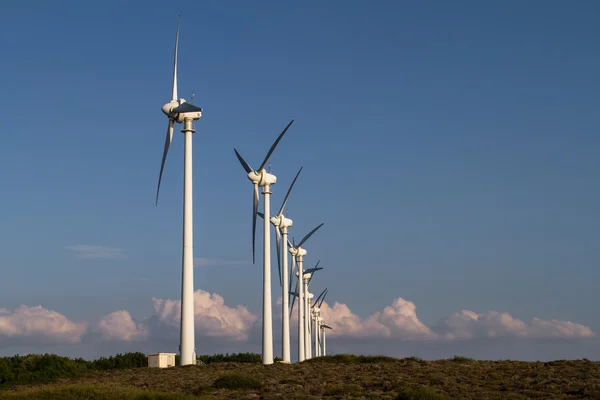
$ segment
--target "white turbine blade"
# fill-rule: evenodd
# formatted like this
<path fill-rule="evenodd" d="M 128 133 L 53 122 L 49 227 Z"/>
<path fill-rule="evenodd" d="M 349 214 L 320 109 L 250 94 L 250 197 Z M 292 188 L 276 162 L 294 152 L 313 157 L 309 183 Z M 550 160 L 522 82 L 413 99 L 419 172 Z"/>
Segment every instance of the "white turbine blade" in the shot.
<path fill-rule="evenodd" d="M 160 171 L 159 176 L 157 191 L 156 198 L 156 207 L 158 203 L 159 191 L 163 172 L 166 159 L 169 148 L 172 141 L 174 124 L 174 120 L 169 119 L 169 123 L 165 142 L 163 154 Z"/>
<path fill-rule="evenodd" d="M 290 311 L 290 320 L 292 317 L 292 313 L 296 297 L 295 295 L 292 300 Z"/>
<path fill-rule="evenodd" d="M 295 260 L 295 256 L 292 256 L 290 262 L 290 271 L 289 278 L 290 276 L 289 285 L 289 292 L 291 292 L 292 287 L 294 270 L 295 270 L 294 266 Z"/>
<path fill-rule="evenodd" d="M 258 211 L 259 201 L 259 193 L 258 184 L 254 182 L 253 201 L 253 210 L 252 225 L 253 223 L 252 230 L 252 248 L 253 264 L 255 264 L 255 250 L 256 228 L 256 219 Z"/>
<path fill-rule="evenodd" d="M 179 34 L 180 22 L 180 16 L 178 16 L 178 23 L 176 35 L 176 41 L 174 55 L 174 64 L 173 81 L 172 96 L 172 100 L 178 100 L 177 91 L 177 69 L 178 47 Z"/>
<path fill-rule="evenodd" d="M 280 286 L 282 286 L 282 280 L 281 269 L 282 267 L 281 262 L 281 258 L 280 254 L 281 250 L 281 235 L 278 226 L 275 226 L 276 236 L 276 240 L 277 250 L 276 255 L 277 253 L 277 262 L 279 277 L 280 282 Z"/>

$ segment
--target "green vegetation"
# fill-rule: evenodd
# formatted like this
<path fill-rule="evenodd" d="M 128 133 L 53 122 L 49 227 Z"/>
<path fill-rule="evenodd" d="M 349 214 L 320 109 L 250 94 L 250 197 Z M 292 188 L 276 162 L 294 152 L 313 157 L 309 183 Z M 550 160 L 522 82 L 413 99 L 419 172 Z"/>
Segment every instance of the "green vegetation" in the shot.
<path fill-rule="evenodd" d="M 476 361 L 474 359 L 458 355 L 455 355 L 453 359 L 451 359 L 452 361 L 462 363 L 471 363 Z"/>
<path fill-rule="evenodd" d="M 228 353 L 224 355 L 223 354 L 207 355 L 198 356 L 197 360 L 205 364 L 228 362 L 251 363 L 261 363 L 262 357 L 260 354 L 252 353 L 246 353 L 230 354 Z"/>
<path fill-rule="evenodd" d="M 80 358 L 76 359 L 72 359 L 51 354 L 38 355 L 34 354 L 23 356 L 4 357 L 0 358 L 0 385 L 38 383 L 51 382 L 59 378 L 67 378 L 76 377 L 90 371 L 98 371 L 124 369 L 138 368 L 147 366 L 147 356 L 143 353 L 126 353 L 106 358 L 102 356 L 99 360 L 89 361 Z"/>
<path fill-rule="evenodd" d="M 216 379 L 212 386 L 216 388 L 223 389 L 259 389 L 262 387 L 262 383 L 257 379 L 247 375 L 237 374 L 226 374 Z"/>

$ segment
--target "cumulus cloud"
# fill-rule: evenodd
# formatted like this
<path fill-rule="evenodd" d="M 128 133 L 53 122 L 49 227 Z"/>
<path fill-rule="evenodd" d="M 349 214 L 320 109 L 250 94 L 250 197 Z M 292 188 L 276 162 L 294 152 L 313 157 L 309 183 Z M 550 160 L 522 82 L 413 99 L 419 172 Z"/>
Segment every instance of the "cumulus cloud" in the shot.
<path fill-rule="evenodd" d="M 398 297 L 390 306 L 385 307 L 382 311 L 377 311 L 363 320 L 352 312 L 346 304 L 336 302 L 332 307 L 324 302 L 321 307 L 321 314 L 326 322 L 332 329 L 330 336 L 347 336 L 361 338 L 398 338 L 408 340 L 436 339 L 436 335 L 423 323 L 417 317 L 415 304 Z"/>
<path fill-rule="evenodd" d="M 59 344 L 80 343 L 83 335 L 88 329 L 87 323 L 79 323 L 71 321 L 63 315 L 51 310 L 46 309 L 41 306 L 34 306 L 30 307 L 23 305 L 13 311 L 4 308 L 0 308 L 0 345 L 9 346 L 15 344 L 27 344 L 31 345 L 46 344 Z"/>
<path fill-rule="evenodd" d="M 482 313 L 466 310 L 455 313 L 443 319 L 435 325 L 429 327 L 419 319 L 413 302 L 397 297 L 387 306 L 363 318 L 356 314 L 345 303 L 335 302 L 332 306 L 324 301 L 321 306 L 321 314 L 326 324 L 334 328 L 328 332 L 328 337 L 347 338 L 351 340 L 389 340 L 435 342 L 452 342 L 478 339 L 520 338 L 531 339 L 579 339 L 597 336 L 589 327 L 568 321 L 533 319 L 528 322 L 518 319 L 505 312 L 490 311 Z M 71 321 L 63 315 L 40 306 L 32 307 L 22 306 L 13 311 L 0 308 L 0 346 L 4 347 L 19 344 L 40 344 L 80 343 L 89 325 Z M 154 314 L 141 321 L 134 320 L 127 310 L 119 310 L 108 314 L 95 324 L 93 329 L 104 341 L 133 342 L 158 340 L 166 338 L 173 341 L 179 330 L 181 301 L 165 298 L 153 298 Z M 248 341 L 251 332 L 256 332 L 260 327 L 260 317 L 252 313 L 243 305 L 227 306 L 222 296 L 199 289 L 194 292 L 194 310 L 196 334 L 201 337 L 211 337 L 218 341 L 223 339 L 242 343 Z M 280 329 L 281 313 L 281 296 L 275 300 L 274 315 L 275 329 Z M 297 301 L 291 317 L 292 333 L 297 329 Z"/>
<path fill-rule="evenodd" d="M 225 304 L 223 297 L 215 293 L 211 295 L 210 293 L 200 289 L 194 292 L 194 308 L 195 324 L 198 334 L 206 336 L 218 337 L 241 341 L 247 340 L 249 332 L 258 319 L 257 316 L 248 311 L 247 307 L 240 305 L 234 307 L 230 307 Z M 179 328 L 181 311 L 180 310 L 181 305 L 180 300 L 165 299 L 153 298 L 154 309 L 160 321 L 175 328 Z"/>
<path fill-rule="evenodd" d="M 336 302 L 332 307 L 325 303 L 321 306 L 321 314 L 327 324 L 334 329 L 329 333 L 329 337 L 342 336 L 360 338 L 388 338 L 404 340 L 432 340 L 445 341 L 484 338 L 512 337 L 538 339 L 558 338 L 567 339 L 574 339 L 594 337 L 595 333 L 588 327 L 568 321 L 533 319 L 528 323 L 513 317 L 509 314 L 492 311 L 481 314 L 466 310 L 454 314 L 441 321 L 434 327 L 429 327 L 419 320 L 414 303 L 399 297 L 381 311 L 377 311 L 364 319 L 353 313 L 346 304 Z"/>
<path fill-rule="evenodd" d="M 247 264 L 247 262 L 243 261 L 225 260 L 221 259 L 201 258 L 195 258 L 194 261 L 194 266 L 199 267 L 215 266 L 232 265 L 236 265 Z"/>
<path fill-rule="evenodd" d="M 540 339 L 559 338 L 570 339 L 592 337 L 596 334 L 588 327 L 568 321 L 544 320 L 535 317 L 528 323 L 515 318 L 506 312 L 502 313 L 494 311 L 479 314 L 469 310 L 462 310 L 441 321 L 437 328 L 442 339 L 453 340 L 464 340 L 476 338 L 483 338 L 514 337 Z"/>
<path fill-rule="evenodd" d="M 114 248 L 105 247 L 96 245 L 90 245 L 78 244 L 76 245 L 71 245 L 65 246 L 65 248 L 74 252 L 77 258 L 84 259 L 122 259 L 126 258 L 126 252 L 124 249 Z"/>
<path fill-rule="evenodd" d="M 120 341 L 138 341 L 147 339 L 148 335 L 148 330 L 142 323 L 136 324 L 129 313 L 128 311 L 120 310 L 112 313 L 106 316 L 97 323 L 96 330 L 102 335 L 103 339 L 109 341 L 113 340 Z"/>

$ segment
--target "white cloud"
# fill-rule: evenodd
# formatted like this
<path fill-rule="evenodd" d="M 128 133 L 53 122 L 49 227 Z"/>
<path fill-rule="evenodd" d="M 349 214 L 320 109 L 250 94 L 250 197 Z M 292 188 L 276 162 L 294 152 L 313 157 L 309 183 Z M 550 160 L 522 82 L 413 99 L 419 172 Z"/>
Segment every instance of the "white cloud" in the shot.
<path fill-rule="evenodd" d="M 247 340 L 249 331 L 259 318 L 257 316 L 248 311 L 247 307 L 240 305 L 233 307 L 225 305 L 223 297 L 215 293 L 211 294 L 198 288 L 194 294 L 194 305 L 195 325 L 198 334 L 206 336 L 227 338 L 240 341 Z M 179 300 L 153 298 L 154 309 L 159 318 L 159 320 L 175 328 L 179 328 L 181 311 L 180 311 L 181 304 Z"/>
<path fill-rule="evenodd" d="M 195 258 L 194 261 L 194 266 L 199 267 L 215 266 L 230 265 L 238 265 L 247 264 L 247 262 L 241 261 L 225 260 L 221 259 L 199 258 Z"/>
<path fill-rule="evenodd" d="M 483 338 L 491 339 L 507 337 L 537 339 L 579 339 L 597 336 L 589 327 L 568 321 L 533 319 L 527 323 L 506 313 L 491 311 L 479 314 L 473 311 L 465 310 L 452 314 L 433 326 L 428 326 L 418 319 L 414 303 L 398 297 L 390 305 L 362 319 L 344 303 L 336 302 L 331 306 L 324 301 L 321 307 L 321 314 L 326 324 L 334 329 L 328 332 L 328 337 L 344 337 L 361 340 L 376 339 L 387 339 L 407 341 L 436 341 L 449 342 Z M 23 344 L 37 345 L 41 344 L 80 343 L 89 325 L 71 321 L 61 314 L 39 306 L 33 307 L 22 306 L 13 311 L 0 308 L 0 346 Z M 222 296 L 199 289 L 194 292 L 194 310 L 196 335 L 243 342 L 248 340 L 251 330 L 259 328 L 260 316 L 253 314 L 243 305 L 227 306 Z M 179 331 L 180 319 L 180 300 L 153 298 L 154 313 L 150 318 L 136 322 L 126 310 L 119 310 L 107 315 L 94 325 L 94 330 L 106 341 L 129 342 L 151 340 L 167 333 L 171 335 Z M 275 300 L 274 315 L 275 329 L 281 329 L 277 326 L 281 320 L 281 296 Z M 297 323 L 297 302 L 291 317 L 291 331 L 295 334 Z"/>
<path fill-rule="evenodd" d="M 415 304 L 398 297 L 393 301 L 392 305 L 385 307 L 382 311 L 378 311 L 364 319 L 353 313 L 346 304 L 336 302 L 331 308 L 325 301 L 321 307 L 321 314 L 327 324 L 333 328 L 329 336 L 347 336 L 359 338 L 396 338 L 408 340 L 416 340 L 433 339 L 437 336 L 424 324 L 417 317 Z"/>
<path fill-rule="evenodd" d="M 592 337 L 596 335 L 586 326 L 567 321 L 545 320 L 534 318 L 528 323 L 513 317 L 509 314 L 492 311 L 480 314 L 467 310 L 462 310 L 441 321 L 438 326 L 441 338 L 449 340 L 463 340 L 477 338 L 485 338 L 514 337 L 540 339 L 557 338 L 570 339 Z"/>
<path fill-rule="evenodd" d="M 13 311 L 4 308 L 0 308 L 0 344 L 5 345 L 10 345 L 14 343 L 35 345 L 40 344 L 80 343 L 83 335 L 87 330 L 88 326 L 86 323 L 78 323 L 71 321 L 63 315 L 51 310 L 46 309 L 41 306 L 34 306 L 30 307 L 23 305 Z"/>
<path fill-rule="evenodd" d="M 77 258 L 84 259 L 122 259 L 126 258 L 126 250 L 117 248 L 112 248 L 94 245 L 88 245 L 79 244 L 75 245 L 71 245 L 65 246 L 65 248 L 74 252 Z"/>
<path fill-rule="evenodd" d="M 529 324 L 506 313 L 500 313 L 493 311 L 481 314 L 466 310 L 454 314 L 444 319 L 434 327 L 429 327 L 418 319 L 415 304 L 398 296 L 389 306 L 363 319 L 352 312 L 346 304 L 336 302 L 331 308 L 326 302 L 321 306 L 321 314 L 327 324 L 333 328 L 329 336 L 342 336 L 360 338 L 390 338 L 404 340 L 438 340 L 445 341 L 484 338 L 512 337 L 538 339 L 556 338 L 573 339 L 594 337 L 595 333 L 588 327 L 568 321 L 548 320 L 533 318 Z"/>
<path fill-rule="evenodd" d="M 136 341 L 145 340 L 148 336 L 148 329 L 142 324 L 136 324 L 133 320 L 129 312 L 123 310 L 119 310 L 108 315 L 98 322 L 96 328 L 101 334 L 104 340 L 131 341 Z"/>

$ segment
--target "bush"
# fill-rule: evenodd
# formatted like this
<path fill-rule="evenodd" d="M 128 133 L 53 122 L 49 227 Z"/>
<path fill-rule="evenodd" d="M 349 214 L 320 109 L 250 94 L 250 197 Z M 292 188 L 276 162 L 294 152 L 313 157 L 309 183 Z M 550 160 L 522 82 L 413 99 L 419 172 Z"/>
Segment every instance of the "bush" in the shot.
<path fill-rule="evenodd" d="M 258 380 L 250 376 L 239 374 L 228 374 L 220 377 L 213 383 L 213 387 L 221 389 L 258 389 L 262 387 L 262 383 Z"/>
<path fill-rule="evenodd" d="M 102 356 L 99 360 L 87 361 L 81 358 L 73 359 L 52 354 L 46 354 L 42 355 L 34 354 L 23 356 L 4 357 L 0 358 L 0 385 L 17 384 L 44 383 L 51 382 L 61 378 L 70 378 L 79 376 L 86 372 L 93 371 L 138 368 L 147 366 L 147 356 L 143 353 L 126 353 L 106 358 Z"/>
<path fill-rule="evenodd" d="M 466 357 L 457 355 L 455 355 L 453 359 L 450 360 L 452 361 L 460 363 L 467 363 L 474 362 L 475 360 L 471 358 Z"/>
<path fill-rule="evenodd" d="M 202 355 L 197 357 L 198 360 L 205 364 L 227 362 L 252 363 L 261 363 L 263 357 L 259 354 L 253 353 L 246 353 L 230 354 L 228 353 L 224 355 L 223 354 L 207 355 Z"/>

